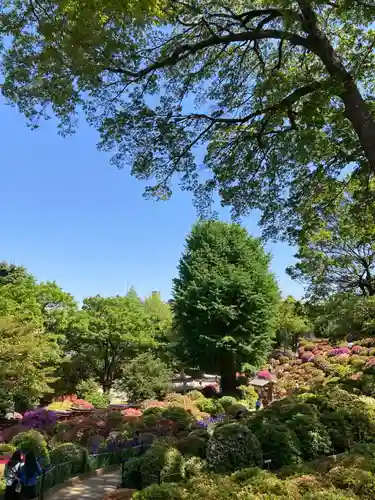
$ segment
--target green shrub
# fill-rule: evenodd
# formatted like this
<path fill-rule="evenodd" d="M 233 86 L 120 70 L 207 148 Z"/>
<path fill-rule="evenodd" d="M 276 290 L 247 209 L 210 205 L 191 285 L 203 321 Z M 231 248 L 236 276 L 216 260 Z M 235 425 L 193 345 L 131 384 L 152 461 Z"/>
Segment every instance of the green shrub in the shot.
<path fill-rule="evenodd" d="M 96 408 L 108 408 L 110 401 L 110 397 L 106 394 L 104 394 L 100 392 L 94 392 L 86 395 L 84 399 L 90 403 Z"/>
<path fill-rule="evenodd" d="M 122 379 L 118 383 L 119 389 L 126 392 L 131 402 L 136 403 L 149 399 L 156 399 L 164 397 L 167 393 L 170 387 L 170 382 L 173 376 L 172 372 L 166 364 L 160 359 L 156 357 L 150 352 L 146 352 L 135 357 L 125 366 Z"/>
<path fill-rule="evenodd" d="M 193 401 L 197 401 L 203 399 L 205 399 L 205 396 L 198 390 L 191 390 L 193 391 L 189 391 L 186 395 L 188 397 Z"/>
<path fill-rule="evenodd" d="M 225 411 L 232 405 L 237 403 L 237 399 L 235 397 L 231 396 L 224 396 L 219 399 L 220 404 L 221 404 Z"/>
<path fill-rule="evenodd" d="M 196 429 L 189 434 L 189 436 L 195 436 L 205 440 L 206 441 L 208 441 L 210 437 L 210 436 L 209 432 L 205 429 Z"/>
<path fill-rule="evenodd" d="M 77 395 L 81 398 L 87 401 L 92 404 L 96 408 L 107 408 L 109 404 L 110 400 L 109 396 L 103 393 L 100 386 L 94 379 L 90 378 L 91 379 L 81 380 L 77 386 Z"/>
<path fill-rule="evenodd" d="M 62 443 L 53 448 L 50 453 L 50 459 L 51 465 L 57 465 L 62 463 L 69 462 L 72 464 L 72 472 L 77 473 L 84 472 L 84 464 L 86 452 L 84 448 L 79 445 L 72 443 Z"/>
<path fill-rule="evenodd" d="M 260 465 L 262 461 L 262 454 L 259 442 L 250 430 L 246 426 L 235 423 L 218 426 L 215 428 L 213 433 L 208 442 L 207 449 L 207 460 L 209 467 L 218 472 L 232 472 L 244 467 L 248 467 L 254 465 Z"/>
<path fill-rule="evenodd" d="M 135 489 L 141 489 L 143 486 L 142 482 L 141 467 L 142 457 L 134 457 L 129 460 L 125 461 L 122 467 L 122 484 L 124 488 Z"/>
<path fill-rule="evenodd" d="M 184 477 L 184 463 L 183 456 L 177 448 L 170 446 L 168 440 L 156 440 L 142 458 L 140 466 L 141 466 L 142 484 L 145 486 L 159 481 L 164 482 L 176 482 L 181 481 Z"/>
<path fill-rule="evenodd" d="M 207 413 L 208 413 L 213 416 L 224 413 L 224 409 L 220 402 L 220 400 L 214 399 L 205 399 L 203 400 L 199 400 L 197 401 L 197 405 L 200 411 Z"/>
<path fill-rule="evenodd" d="M 141 491 L 136 492 L 131 499 L 138 500 L 181 500 L 186 497 L 183 494 L 182 488 L 177 484 L 162 484 L 158 485 L 151 485 Z"/>
<path fill-rule="evenodd" d="M 254 408 L 257 400 L 259 396 L 258 395 L 257 391 L 252 386 L 248 386 L 244 385 L 246 386 L 240 386 L 239 389 L 241 390 L 243 399 L 246 400 L 250 408 Z"/>
<path fill-rule="evenodd" d="M 248 467 L 250 468 L 245 468 L 241 470 L 234 472 L 231 476 L 232 481 L 239 484 L 245 484 L 254 480 L 254 478 L 264 477 L 266 474 L 268 477 L 268 472 L 256 467 Z"/>
<path fill-rule="evenodd" d="M 41 459 L 43 465 L 48 464 L 50 460 L 46 440 L 42 434 L 35 430 L 32 430 L 24 432 L 18 434 L 12 439 L 11 444 L 18 449 L 22 450 L 24 452 L 31 450 L 33 450 L 37 458 Z"/>
<path fill-rule="evenodd" d="M 303 500 L 358 500 L 357 496 L 353 494 L 353 495 L 348 492 L 343 492 L 334 488 L 329 488 L 322 491 L 308 492 L 303 496 Z"/>
<path fill-rule="evenodd" d="M 190 456 L 192 457 L 187 457 L 185 460 L 185 475 L 186 479 L 190 479 L 193 477 L 199 476 L 203 472 L 206 467 L 206 462 L 200 458 L 195 456 Z"/>
<path fill-rule="evenodd" d="M 352 467 L 347 467 L 339 466 L 329 470 L 328 477 L 337 488 L 344 489 L 350 489 L 355 493 L 366 498 L 375 498 L 375 477 L 371 472 Z"/>
<path fill-rule="evenodd" d="M 10 444 L 6 443 L 0 443 L 0 455 L 5 455 L 12 454 L 16 449 L 15 447 Z"/>
<path fill-rule="evenodd" d="M 236 495 L 236 484 L 227 476 L 204 474 L 191 479 L 186 486 L 187 491 L 187 495 L 183 498 L 187 500 L 225 500 L 237 498 L 243 500 L 248 500 L 248 497 L 240 497 Z M 255 500 L 251 496 L 250 499 Z"/>
<path fill-rule="evenodd" d="M 306 460 L 310 460 L 319 456 L 330 454 L 332 450 L 332 441 L 326 428 L 321 423 L 316 415 L 309 415 L 297 413 L 290 419 L 286 423 L 288 426 L 295 434 L 299 440 L 303 458 Z"/>
<path fill-rule="evenodd" d="M 278 469 L 286 465 L 293 464 L 301 462 L 301 452 L 299 440 L 293 431 L 285 424 L 280 424 L 266 423 L 262 426 L 253 430 L 260 444 L 263 454 L 264 460 L 271 460 L 269 465 L 271 469 Z"/>
<path fill-rule="evenodd" d="M 375 408 L 365 400 L 340 389 L 336 388 L 321 394 L 317 395 L 314 402 L 319 408 L 321 415 L 320 420 L 327 429 L 330 435 L 335 452 L 337 453 L 345 451 L 351 448 L 355 443 L 373 441 L 375 440 Z"/>
<path fill-rule="evenodd" d="M 163 414 L 164 419 L 173 421 L 176 425 L 179 430 L 189 430 L 195 421 L 194 417 L 187 411 L 183 408 L 179 406 L 175 406 L 171 405 L 164 409 Z"/>
<path fill-rule="evenodd" d="M 143 412 L 143 420 L 144 424 L 148 427 L 153 427 L 161 420 L 163 420 L 164 408 L 156 407 L 152 407 L 145 409 Z"/>
<path fill-rule="evenodd" d="M 110 411 L 107 416 L 107 423 L 108 427 L 112 430 L 119 430 L 122 428 L 124 421 L 123 417 L 120 411 Z"/>
<path fill-rule="evenodd" d="M 248 408 L 247 405 L 245 405 L 239 402 L 236 402 L 236 403 L 230 406 L 226 409 L 226 413 L 228 416 L 235 417 L 240 413 L 244 413 L 248 412 Z"/>
<path fill-rule="evenodd" d="M 206 449 L 207 441 L 201 438 L 194 435 L 190 435 L 185 438 L 178 440 L 177 447 L 182 454 L 186 456 L 194 456 L 202 458 L 206 458 Z"/>

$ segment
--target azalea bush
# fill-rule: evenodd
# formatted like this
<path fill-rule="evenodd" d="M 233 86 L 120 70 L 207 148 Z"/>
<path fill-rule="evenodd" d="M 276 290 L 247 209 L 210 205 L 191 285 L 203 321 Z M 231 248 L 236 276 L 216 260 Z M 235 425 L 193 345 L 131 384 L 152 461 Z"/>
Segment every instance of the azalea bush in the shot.
<path fill-rule="evenodd" d="M 22 425 L 23 425 L 32 429 L 38 429 L 43 430 L 48 429 L 56 425 L 57 421 L 57 415 L 52 411 L 48 410 L 44 408 L 39 408 L 41 409 L 32 410 L 25 413 L 22 420 Z"/>
<path fill-rule="evenodd" d="M 222 425 L 216 426 L 213 433 L 208 442 L 207 447 L 207 462 L 209 467 L 213 470 L 219 472 L 228 472 L 235 471 L 247 466 L 258 465 L 262 464 L 262 452 L 260 444 L 257 438 L 246 426 L 236 423 Z"/>
<path fill-rule="evenodd" d="M 11 441 L 11 445 L 25 453 L 31 450 L 35 453 L 36 457 L 42 461 L 43 465 L 47 465 L 50 461 L 48 448 L 46 440 L 43 434 L 35 430 L 30 430 L 16 435 Z"/>
<path fill-rule="evenodd" d="M 51 465 L 56 465 L 69 462 L 71 466 L 73 474 L 83 472 L 83 470 L 86 452 L 85 448 L 75 443 L 63 443 L 54 447 L 50 452 L 50 459 Z"/>

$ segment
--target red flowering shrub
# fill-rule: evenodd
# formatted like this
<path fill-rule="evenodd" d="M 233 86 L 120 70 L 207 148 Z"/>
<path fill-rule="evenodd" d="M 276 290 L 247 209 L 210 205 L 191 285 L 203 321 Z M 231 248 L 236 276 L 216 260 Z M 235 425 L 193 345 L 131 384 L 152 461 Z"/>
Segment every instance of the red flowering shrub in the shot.
<path fill-rule="evenodd" d="M 358 345 L 354 345 L 351 350 L 351 354 L 360 354 L 360 350 L 361 352 L 362 347 Z"/>

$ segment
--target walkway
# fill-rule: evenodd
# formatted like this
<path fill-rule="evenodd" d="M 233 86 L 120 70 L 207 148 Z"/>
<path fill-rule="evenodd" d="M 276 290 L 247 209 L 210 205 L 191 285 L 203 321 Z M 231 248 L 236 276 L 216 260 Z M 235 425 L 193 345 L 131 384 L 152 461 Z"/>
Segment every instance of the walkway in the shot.
<path fill-rule="evenodd" d="M 117 489 L 121 481 L 121 475 L 119 470 L 116 470 L 81 481 L 77 481 L 75 484 L 56 490 L 50 494 L 46 493 L 44 498 L 47 500 L 103 500 L 105 494 Z"/>

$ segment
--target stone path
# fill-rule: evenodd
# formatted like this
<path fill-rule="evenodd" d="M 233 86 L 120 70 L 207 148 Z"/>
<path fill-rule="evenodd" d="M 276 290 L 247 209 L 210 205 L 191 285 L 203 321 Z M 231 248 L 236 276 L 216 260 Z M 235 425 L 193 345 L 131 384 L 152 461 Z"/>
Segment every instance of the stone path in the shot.
<path fill-rule="evenodd" d="M 44 496 L 45 500 L 102 500 L 106 494 L 118 488 L 121 481 L 121 475 L 119 470 L 110 472 L 81 481 L 77 481 L 75 484 L 56 490 L 48 495 L 48 491 Z"/>

